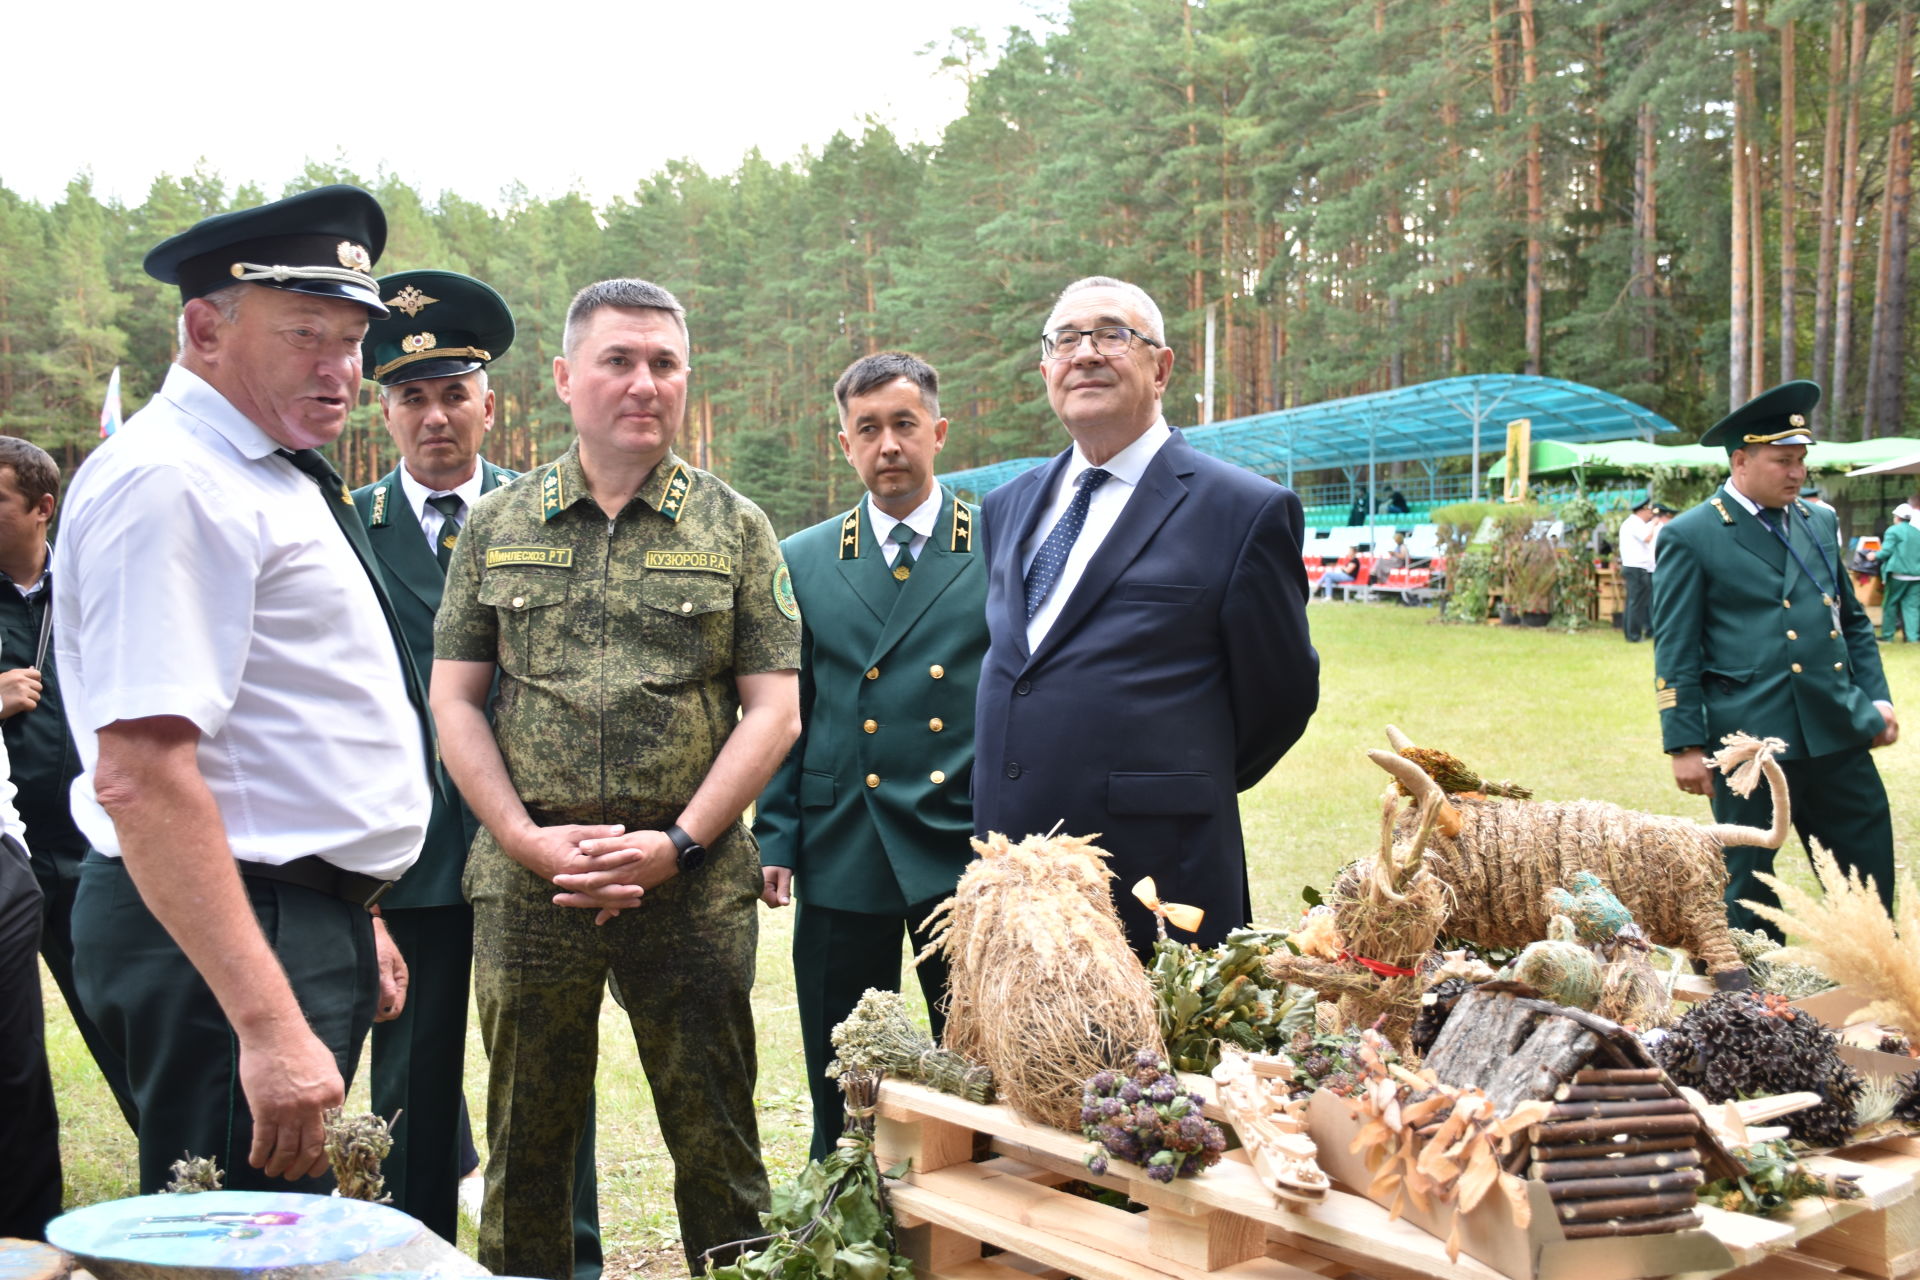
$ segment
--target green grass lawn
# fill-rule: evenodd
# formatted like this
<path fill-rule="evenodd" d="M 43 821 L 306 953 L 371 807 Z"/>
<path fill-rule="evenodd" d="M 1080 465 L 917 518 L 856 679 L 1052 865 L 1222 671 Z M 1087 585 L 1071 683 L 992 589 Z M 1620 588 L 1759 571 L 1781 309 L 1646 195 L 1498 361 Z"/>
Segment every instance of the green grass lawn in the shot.
<path fill-rule="evenodd" d="M 1382 726 L 1394 722 L 1419 744 L 1448 749 L 1488 776 L 1522 782 L 1544 799 L 1599 798 L 1646 810 L 1708 819 L 1707 801 L 1677 792 L 1659 745 L 1650 642 L 1629 646 L 1611 629 L 1571 635 L 1525 629 L 1434 625 L 1433 611 L 1383 605 L 1315 604 L 1310 615 L 1322 662 L 1321 705 L 1305 736 L 1269 778 L 1242 799 L 1257 920 L 1287 924 L 1299 909 L 1302 885 L 1325 886 L 1341 863 L 1375 851 L 1385 775 L 1360 753 L 1386 744 Z M 674 1274 L 681 1265 L 670 1192 L 671 1172 L 624 1019 L 609 1000 L 602 1012 L 598 1134 L 601 1210 L 611 1274 Z M 802 1164 L 810 1130 L 789 963 L 790 912 L 764 912 L 754 1005 L 761 1057 L 758 1103 L 769 1172 L 777 1184 Z M 69 1206 L 135 1192 L 133 1143 L 48 980 L 49 1040 L 61 1110 Z M 1901 866 L 1920 819 L 1920 807 L 1908 802 L 1920 780 L 1920 748 L 1909 739 L 1876 754 L 1890 793 Z M 1920 646 L 1882 648 L 1896 701 L 1919 686 Z M 484 1062 L 477 1033 L 469 1034 L 467 1094 L 475 1115 L 483 1115 Z M 1795 846 L 1780 862 L 1796 881 L 1811 882 Z M 1913 732 L 1920 735 L 1920 702 L 1908 702 Z M 1181 886 L 1166 884 L 1161 892 L 1179 901 Z M 365 1107 L 365 1070 L 355 1095 Z M 472 1251 L 472 1232 L 463 1229 L 461 1246 Z"/>

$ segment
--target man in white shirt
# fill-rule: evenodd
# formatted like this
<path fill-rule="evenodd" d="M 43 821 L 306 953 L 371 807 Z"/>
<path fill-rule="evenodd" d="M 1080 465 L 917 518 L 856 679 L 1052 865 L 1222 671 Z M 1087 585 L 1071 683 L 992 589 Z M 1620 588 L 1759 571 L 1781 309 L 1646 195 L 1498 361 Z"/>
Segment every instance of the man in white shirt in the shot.
<path fill-rule="evenodd" d="M 982 520 L 989 559 L 989 649 L 982 669 L 976 715 L 975 829 L 1021 837 L 1063 824 L 1070 834 L 1099 834 L 1118 878 L 1117 904 L 1132 947 L 1145 957 L 1155 937 L 1154 917 L 1124 889 L 1152 874 L 1162 895 L 1206 911 L 1195 943 L 1210 946 L 1252 914 L 1236 794 L 1255 785 L 1299 737 L 1318 702 L 1318 659 L 1308 636 L 1300 502 L 1290 489 L 1197 453 L 1160 411 L 1174 361 L 1156 304 L 1137 286 L 1093 276 L 1066 287 L 1041 335 L 1040 366 L 1051 404 L 1074 442 L 1070 450 L 986 495 Z"/>
<path fill-rule="evenodd" d="M 1620 526 L 1619 537 L 1621 571 L 1625 590 L 1624 631 L 1626 642 L 1637 643 L 1651 632 L 1650 614 L 1653 572 L 1655 561 L 1654 541 L 1658 526 L 1653 516 L 1651 495 L 1644 494 Z"/>
<path fill-rule="evenodd" d="M 87 461 L 71 490 L 56 564 L 55 639 L 82 770 L 72 789 L 74 817 L 91 843 L 74 909 L 76 980 L 83 1003 L 125 1064 L 136 1106 L 141 1190 L 160 1191 L 182 1153 L 213 1157 L 234 1189 L 284 1178 L 303 1191 L 328 1189 L 321 1113 L 340 1102 L 376 1010 L 398 1012 L 399 968 L 369 907 L 417 858 L 431 800 L 425 708 L 343 485 L 315 449 L 337 438 L 359 391 L 360 347 L 370 315 L 384 314 L 370 269 L 384 242 L 384 215 L 367 192 L 335 185 L 206 220 L 155 247 L 145 269 L 182 290 L 181 355 L 155 398 Z"/>

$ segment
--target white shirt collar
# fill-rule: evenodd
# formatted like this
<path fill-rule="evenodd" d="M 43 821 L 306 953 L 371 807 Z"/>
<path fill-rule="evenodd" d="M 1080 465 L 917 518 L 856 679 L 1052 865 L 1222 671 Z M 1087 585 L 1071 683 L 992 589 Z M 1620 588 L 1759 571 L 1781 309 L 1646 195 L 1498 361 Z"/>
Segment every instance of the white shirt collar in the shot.
<path fill-rule="evenodd" d="M 1750 514 L 1758 514 L 1760 505 L 1743 493 L 1736 485 L 1731 477 L 1724 484 L 1724 488 L 1735 501 Z"/>
<path fill-rule="evenodd" d="M 244 457 L 257 460 L 285 448 L 237 409 L 216 388 L 180 363 L 170 367 L 158 397 L 170 401 L 185 414 L 206 424 L 227 440 L 232 447 Z"/>
<path fill-rule="evenodd" d="M 902 520 L 897 519 L 879 508 L 869 492 L 865 500 L 876 544 L 883 544 L 889 540 L 896 525 L 904 523 L 920 538 L 927 538 L 932 535 L 941 507 L 943 494 L 940 486 L 936 484 L 928 497 Z"/>
<path fill-rule="evenodd" d="M 429 489 L 414 477 L 403 461 L 399 467 L 402 489 L 417 520 L 423 520 L 428 498 L 448 492 L 457 494 L 469 510 L 474 505 L 480 495 L 483 476 L 483 465 L 476 455 L 473 473 L 468 480 L 452 490 Z"/>
<path fill-rule="evenodd" d="M 1163 416 L 1159 416 L 1142 434 L 1102 465 L 1112 478 L 1125 482 L 1130 487 L 1137 486 L 1147 467 L 1172 434 Z M 1069 491 L 1077 482 L 1079 475 L 1092 466 L 1076 441 L 1062 478 L 1063 483 Z"/>

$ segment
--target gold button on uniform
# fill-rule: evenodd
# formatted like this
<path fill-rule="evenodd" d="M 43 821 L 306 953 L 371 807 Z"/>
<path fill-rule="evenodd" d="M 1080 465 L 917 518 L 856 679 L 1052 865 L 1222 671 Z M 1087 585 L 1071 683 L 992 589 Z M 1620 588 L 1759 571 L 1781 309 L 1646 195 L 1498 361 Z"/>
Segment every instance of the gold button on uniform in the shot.
<path fill-rule="evenodd" d="M 1844 662 L 1836 662 L 1832 665 L 1836 671 L 1844 670 Z"/>
<path fill-rule="evenodd" d="M 511 604 L 514 609 L 519 609 L 525 606 L 525 596 L 517 596 L 512 599 Z"/>
<path fill-rule="evenodd" d="M 944 667 L 939 664 L 932 664 L 929 669 L 929 673 L 932 678 L 937 680 L 944 677 Z"/>
<path fill-rule="evenodd" d="M 939 770 L 934 770 L 930 775 L 930 782 L 936 785 L 944 783 L 946 776 L 944 772 Z"/>
<path fill-rule="evenodd" d="M 871 734 L 876 733 L 878 728 L 877 721 L 870 719 L 866 719 L 863 724 L 863 728 L 866 733 Z"/>
<path fill-rule="evenodd" d="M 1830 630 L 1830 638 L 1835 639 L 1839 638 L 1840 634 L 1839 630 Z"/>
<path fill-rule="evenodd" d="M 866 776 L 865 781 L 868 788 L 877 788 L 880 783 L 879 775 L 870 773 Z"/>
<path fill-rule="evenodd" d="M 1791 667 L 1792 673 L 1801 673 L 1802 669 L 1801 665 L 1795 662 Z"/>
<path fill-rule="evenodd" d="M 1790 599 L 1783 599 L 1783 608 L 1790 609 L 1791 607 L 1791 603 Z"/>
<path fill-rule="evenodd" d="M 929 720 L 929 729 L 933 732 L 941 732 L 944 727 L 944 723 L 942 719 L 938 717 L 934 717 Z"/>
<path fill-rule="evenodd" d="M 1797 632 L 1794 630 L 1789 630 L 1785 633 L 1788 640 L 1797 640 Z"/>
<path fill-rule="evenodd" d="M 878 667 L 874 667 L 867 670 L 864 677 L 869 680 L 877 679 L 880 673 Z"/>

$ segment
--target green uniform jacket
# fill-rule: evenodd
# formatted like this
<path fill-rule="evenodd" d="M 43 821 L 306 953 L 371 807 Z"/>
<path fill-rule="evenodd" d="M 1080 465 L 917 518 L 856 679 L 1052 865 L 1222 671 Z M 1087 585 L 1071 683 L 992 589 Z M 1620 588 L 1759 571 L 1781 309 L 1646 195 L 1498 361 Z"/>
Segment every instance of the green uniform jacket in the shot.
<path fill-rule="evenodd" d="M 987 642 L 985 611 L 986 567 L 973 535 L 977 512 L 945 490 L 933 532 L 903 584 L 892 579 L 864 506 L 790 536 L 782 545 L 803 619 L 800 689 L 803 733 L 759 799 L 755 824 L 763 864 L 793 868 L 797 894 L 809 904 L 847 911 L 897 915 L 911 905 L 950 894 L 970 857 L 975 688 Z"/>
<path fill-rule="evenodd" d="M 423 682 L 430 679 L 433 661 L 433 627 L 444 589 L 444 575 L 403 489 L 398 466 L 382 480 L 353 491 L 354 501 L 364 523 L 407 645 Z M 463 904 L 460 886 L 466 855 L 478 826 L 443 769 L 421 856 L 382 901 L 392 909 Z M 517 474 L 480 458 L 482 495 L 516 478 Z"/>
<path fill-rule="evenodd" d="M 1784 760 L 1866 747 L 1885 725 L 1873 702 L 1890 699 L 1872 629 L 1836 556 L 1836 515 L 1798 500 L 1791 505 L 1791 535 L 1799 560 L 1723 487 L 1707 501 L 1675 518 L 1660 534 L 1652 613 L 1663 748 L 1670 751 L 1696 746 L 1717 750 L 1724 735 L 1737 731 L 1785 739 Z M 1837 588 L 1840 611 L 1838 628 L 1823 597 Z M 1800 559 L 1818 576 L 1810 583 Z"/>
<path fill-rule="evenodd" d="M 1920 575 L 1920 529 L 1909 522 L 1898 522 L 1886 530 L 1878 558 L 1878 564 L 1883 575 Z"/>

